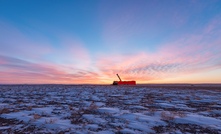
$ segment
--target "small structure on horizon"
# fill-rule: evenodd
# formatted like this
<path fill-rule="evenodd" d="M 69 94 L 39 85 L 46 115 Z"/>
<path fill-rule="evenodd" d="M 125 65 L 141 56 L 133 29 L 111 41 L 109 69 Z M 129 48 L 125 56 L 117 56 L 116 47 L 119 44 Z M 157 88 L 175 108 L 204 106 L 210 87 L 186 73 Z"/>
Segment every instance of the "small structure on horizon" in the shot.
<path fill-rule="evenodd" d="M 118 77 L 120 81 L 113 81 L 113 85 L 136 85 L 136 81 L 122 81 L 119 75 L 117 74 L 116 74 Z"/>

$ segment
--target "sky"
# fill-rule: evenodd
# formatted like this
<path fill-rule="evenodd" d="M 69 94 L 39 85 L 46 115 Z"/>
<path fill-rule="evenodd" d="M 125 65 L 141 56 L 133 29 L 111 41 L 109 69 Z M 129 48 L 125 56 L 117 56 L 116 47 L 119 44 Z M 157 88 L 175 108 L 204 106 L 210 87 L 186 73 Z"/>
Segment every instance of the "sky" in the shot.
<path fill-rule="evenodd" d="M 123 80 L 136 80 L 137 83 L 221 83 L 221 0 L 0 0 L 0 84 L 111 84 L 114 80 L 118 80 L 116 74 L 118 73 Z"/>

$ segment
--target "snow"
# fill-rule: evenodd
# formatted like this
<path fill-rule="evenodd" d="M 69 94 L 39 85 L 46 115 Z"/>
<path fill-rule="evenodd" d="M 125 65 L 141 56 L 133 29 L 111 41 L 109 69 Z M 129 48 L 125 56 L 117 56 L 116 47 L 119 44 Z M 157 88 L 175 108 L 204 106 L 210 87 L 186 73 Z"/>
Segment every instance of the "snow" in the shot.
<path fill-rule="evenodd" d="M 99 102 L 95 102 L 95 105 L 99 107 L 104 106 L 105 106 L 105 103 Z"/>
<path fill-rule="evenodd" d="M 167 124 L 163 121 L 158 118 L 160 118 L 159 115 L 155 116 L 149 116 L 139 113 L 131 113 L 129 114 L 124 114 L 117 116 L 117 118 L 121 118 L 129 121 L 132 122 L 136 121 L 137 122 L 144 122 L 148 123 L 148 126 L 164 125 L 165 125 Z"/>
<path fill-rule="evenodd" d="M 89 121 L 94 123 L 101 124 L 103 123 L 104 125 L 106 122 L 107 121 L 99 117 L 94 116 L 96 115 L 84 114 L 82 117 Z"/>
<path fill-rule="evenodd" d="M 106 130 L 107 131 L 100 131 L 96 133 L 98 134 L 114 134 L 114 132 Z"/>
<path fill-rule="evenodd" d="M 53 110 L 53 107 L 43 107 L 41 108 L 34 108 L 31 110 L 35 112 L 34 113 L 48 115 L 50 115 Z"/>
<path fill-rule="evenodd" d="M 17 112 L 5 114 L 2 114 L 1 117 L 5 118 L 14 119 L 23 120 L 21 121 L 28 122 L 31 118 L 32 120 L 32 116 L 28 116 L 31 114 L 31 111 L 20 111 L 22 112 Z"/>
<path fill-rule="evenodd" d="M 85 128 L 96 131 L 97 129 L 98 131 L 99 126 L 96 124 L 89 124 L 85 126 Z"/>
<path fill-rule="evenodd" d="M 120 111 L 118 108 L 113 108 L 105 107 L 101 107 L 103 108 L 99 108 L 98 111 L 101 113 L 108 113 L 112 114 L 117 113 Z"/>
<path fill-rule="evenodd" d="M 0 125 L 0 133 L 7 133 L 10 128 L 12 132 L 18 131 L 25 132 L 28 130 L 35 133 L 57 133 L 61 132 L 72 133 L 112 134 L 116 133 L 131 134 L 154 133 L 158 133 L 156 127 L 161 127 L 162 133 L 169 133 L 172 131 L 177 134 L 182 133 L 188 133 L 187 129 L 189 129 L 195 133 L 199 133 L 198 130 L 202 133 L 206 133 L 208 131 L 200 128 L 205 128 L 214 133 L 221 133 L 221 105 L 220 101 L 221 95 L 220 90 L 200 90 L 181 89 L 153 88 L 134 86 L 136 87 L 130 87 L 124 86 L 120 87 L 116 86 L 93 86 L 88 85 L 82 86 L 56 85 L 28 85 L 18 86 L 0 86 L 0 118 L 2 122 Z M 182 124 L 188 124 L 191 126 L 182 126 Z M 180 127 L 173 127 L 178 125 Z M 9 88 L 12 90 L 7 90 Z"/>
<path fill-rule="evenodd" d="M 2 126 L 1 128 L 0 126 L 0 130 L 7 129 L 11 128 L 8 126 Z"/>
<path fill-rule="evenodd" d="M 207 127 L 211 127 L 216 129 L 220 129 L 221 131 L 221 120 L 210 117 L 203 116 L 201 115 L 194 114 L 190 114 L 185 117 L 181 118 L 176 118 L 174 121 L 174 122 L 184 124 L 194 124 L 203 126 Z"/>
<path fill-rule="evenodd" d="M 148 133 L 154 133 L 154 131 L 148 127 L 147 128 L 147 124 L 143 124 L 138 122 L 132 122 L 130 123 L 129 123 L 128 127 L 134 129 L 142 131 Z"/>
<path fill-rule="evenodd" d="M 155 105 L 157 105 L 164 108 L 171 108 L 175 107 L 175 105 L 166 103 L 158 103 Z"/>
<path fill-rule="evenodd" d="M 120 129 L 120 133 L 125 134 L 135 134 L 135 131 L 131 129 L 125 128 L 121 130 Z"/>
<path fill-rule="evenodd" d="M 95 119 L 95 115 L 89 114 L 84 114 L 82 117 L 88 120 L 94 120 Z"/>
<path fill-rule="evenodd" d="M 137 105 L 139 106 L 130 106 L 130 109 L 142 109 L 146 110 L 148 108 L 141 106 Z"/>
<path fill-rule="evenodd" d="M 24 122 L 33 124 L 37 126 L 45 125 L 48 128 L 53 129 L 57 128 L 61 129 L 65 129 L 69 127 L 70 127 L 70 120 L 61 120 L 60 118 L 56 117 L 42 117 L 38 119 L 34 119 L 32 115 L 35 112 L 33 111 L 25 111 L 21 112 L 18 112 L 6 114 L 3 114 L 0 116 L 5 118 L 12 119 L 16 119 L 24 121 Z M 48 108 L 44 108 L 44 110 L 46 109 Z M 37 112 L 39 110 L 38 108 Z"/>
<path fill-rule="evenodd" d="M 3 107 L 8 106 L 8 104 L 6 103 L 0 103 L 0 108 Z"/>

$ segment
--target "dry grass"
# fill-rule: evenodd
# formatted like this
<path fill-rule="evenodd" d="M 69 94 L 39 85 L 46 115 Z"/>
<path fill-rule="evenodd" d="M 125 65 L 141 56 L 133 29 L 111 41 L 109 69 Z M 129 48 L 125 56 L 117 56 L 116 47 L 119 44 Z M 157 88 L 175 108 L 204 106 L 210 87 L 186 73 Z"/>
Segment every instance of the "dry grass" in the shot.
<path fill-rule="evenodd" d="M 164 110 L 161 114 L 161 119 L 164 120 L 168 121 L 173 120 L 174 120 L 175 116 L 172 112 L 164 112 Z"/>
<path fill-rule="evenodd" d="M 170 98 L 165 99 L 169 102 L 171 102 L 173 100 Z"/>
<path fill-rule="evenodd" d="M 182 111 L 169 111 L 165 112 L 165 111 L 161 113 L 161 118 L 162 120 L 171 121 L 169 120 L 174 120 L 175 117 L 182 117 L 180 118 L 186 117 L 186 114 Z"/>
<path fill-rule="evenodd" d="M 182 118 L 187 116 L 187 114 L 183 111 L 178 111 L 177 114 L 179 117 L 183 117 Z"/>
<path fill-rule="evenodd" d="M 186 96 L 185 100 L 190 100 L 190 96 Z"/>
<path fill-rule="evenodd" d="M 149 98 L 147 102 L 147 104 L 152 105 L 154 102 L 155 101 L 151 98 Z"/>
<path fill-rule="evenodd" d="M 9 113 L 10 113 L 10 110 L 7 108 L 2 108 L 4 109 L 0 109 L 0 114 Z"/>
<path fill-rule="evenodd" d="M 153 108 L 149 108 L 149 111 L 150 115 L 154 115 L 154 114 L 157 110 L 158 109 L 151 107 Z"/>
<path fill-rule="evenodd" d="M 196 99 L 194 100 L 200 100 L 202 99 L 198 96 L 194 98 Z"/>
<path fill-rule="evenodd" d="M 41 118 L 41 115 L 37 114 L 34 114 L 33 116 L 33 120 L 34 118 L 36 120 Z"/>
<path fill-rule="evenodd" d="M 70 105 L 67 107 L 69 107 L 69 111 L 70 109 L 71 111 L 75 109 Z"/>
<path fill-rule="evenodd" d="M 98 108 L 98 107 L 94 102 L 93 100 L 88 109 L 89 110 L 97 110 Z"/>
<path fill-rule="evenodd" d="M 33 110 L 32 109 L 32 106 L 28 106 L 26 109 L 29 111 Z"/>

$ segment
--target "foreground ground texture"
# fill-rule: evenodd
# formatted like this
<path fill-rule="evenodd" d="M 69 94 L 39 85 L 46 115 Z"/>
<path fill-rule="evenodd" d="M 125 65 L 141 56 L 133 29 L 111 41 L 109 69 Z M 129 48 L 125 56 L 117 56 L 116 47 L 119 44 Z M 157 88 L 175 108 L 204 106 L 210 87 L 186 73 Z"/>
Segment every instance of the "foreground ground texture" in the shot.
<path fill-rule="evenodd" d="M 221 92 L 220 87 L 214 87 L 210 88 L 206 87 L 184 86 L 175 87 L 165 86 L 160 87 L 136 86 L 132 87 L 126 86 L 93 86 L 85 85 L 81 86 L 61 85 L 12 85 L 14 86 L 4 85 L 0 87 L 0 133 L 87 133 L 91 134 L 96 133 L 104 134 L 121 133 L 133 133 L 137 134 L 150 133 L 211 133 L 215 134 L 221 133 Z"/>

